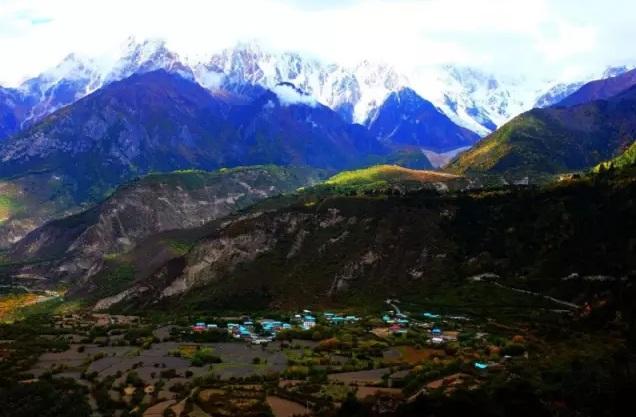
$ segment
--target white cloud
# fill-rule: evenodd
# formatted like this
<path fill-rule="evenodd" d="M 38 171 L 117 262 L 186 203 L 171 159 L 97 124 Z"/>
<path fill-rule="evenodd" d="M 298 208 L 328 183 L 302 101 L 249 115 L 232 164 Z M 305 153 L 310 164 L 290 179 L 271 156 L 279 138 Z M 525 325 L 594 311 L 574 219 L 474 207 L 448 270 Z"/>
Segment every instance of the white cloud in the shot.
<path fill-rule="evenodd" d="M 272 88 L 272 90 L 277 96 L 279 100 L 281 105 L 286 106 L 300 104 L 308 105 L 309 106 L 314 107 L 317 105 L 317 101 L 312 96 L 301 93 L 291 86 L 286 84 L 280 84 Z"/>
<path fill-rule="evenodd" d="M 365 58 L 387 62 L 402 68 L 449 63 L 461 63 L 501 72 L 547 77 L 574 71 L 597 71 L 600 67 L 634 61 L 636 53 L 631 45 L 636 37 L 636 3 L 632 0 L 454 0 L 183 0 L 111 0 L 107 2 L 95 0 L 0 0 L 0 48 L 3 64 L 0 68 L 0 84 L 16 84 L 22 79 L 55 64 L 71 51 L 92 55 L 111 54 L 128 36 L 165 38 L 169 46 L 195 59 L 243 40 L 257 39 L 266 46 L 279 50 L 292 49 L 337 62 L 353 63 Z"/>

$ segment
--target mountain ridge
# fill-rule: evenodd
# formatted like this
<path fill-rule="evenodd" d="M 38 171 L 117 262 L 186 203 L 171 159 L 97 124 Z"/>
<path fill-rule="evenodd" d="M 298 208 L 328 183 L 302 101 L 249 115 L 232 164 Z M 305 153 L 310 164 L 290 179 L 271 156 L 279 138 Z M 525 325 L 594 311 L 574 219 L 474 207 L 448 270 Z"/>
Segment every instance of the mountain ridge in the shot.
<path fill-rule="evenodd" d="M 534 109 L 517 117 L 494 133 L 483 139 L 473 148 L 461 154 L 446 167 L 452 172 L 461 173 L 484 173 L 507 174 L 517 177 L 551 175 L 563 172 L 585 170 L 614 157 L 630 143 L 636 134 L 636 86 L 606 100 L 598 100 L 569 107 L 550 107 L 543 109 Z"/>
<path fill-rule="evenodd" d="M 447 65 L 431 68 L 425 68 L 404 74 L 389 65 L 363 61 L 357 65 L 346 66 L 320 61 L 295 52 L 270 52 L 256 43 L 241 43 L 196 61 L 186 59 L 168 48 L 164 40 L 158 39 L 137 40 L 129 37 L 117 59 L 103 60 L 71 54 L 55 67 L 23 83 L 18 89 L 33 102 L 31 112 L 22 118 L 21 124 L 30 124 L 58 109 L 110 83 L 127 77 L 136 72 L 145 72 L 160 69 L 168 70 L 195 81 L 209 90 L 227 89 L 236 93 L 255 85 L 271 89 L 280 82 L 290 82 L 312 95 L 320 102 L 336 111 L 348 122 L 364 123 L 390 94 L 404 88 L 412 88 L 422 97 L 432 102 L 457 124 L 483 135 L 489 133 L 515 115 L 529 108 L 556 83 L 547 81 L 525 86 L 523 81 L 494 76 L 470 67 Z"/>

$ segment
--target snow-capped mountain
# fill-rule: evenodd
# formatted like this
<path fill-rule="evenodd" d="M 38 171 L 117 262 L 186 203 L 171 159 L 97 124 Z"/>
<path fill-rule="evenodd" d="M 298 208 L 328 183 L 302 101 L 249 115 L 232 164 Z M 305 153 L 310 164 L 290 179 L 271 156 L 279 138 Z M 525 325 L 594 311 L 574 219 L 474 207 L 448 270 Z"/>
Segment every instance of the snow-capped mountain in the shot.
<path fill-rule="evenodd" d="M 158 40 L 149 40 L 142 42 L 138 42 L 133 38 L 129 38 L 122 48 L 119 59 L 113 60 L 102 60 L 71 54 L 65 57 L 60 64 L 21 84 L 17 89 L 26 100 L 34 103 L 30 110 L 20 122 L 23 127 L 30 122 L 34 122 L 62 107 L 72 103 L 108 84 L 128 77 L 136 73 L 141 73 L 161 69 L 177 73 L 186 78 L 193 79 L 192 70 L 186 65 L 181 63 L 180 57 L 166 48 L 165 42 Z"/>
<path fill-rule="evenodd" d="M 580 81 L 581 82 L 569 83 L 559 83 L 551 88 L 537 99 L 534 105 L 534 107 L 542 108 L 551 106 L 561 101 L 572 94 L 583 86 L 586 82 Z"/>
<path fill-rule="evenodd" d="M 131 37 L 123 47 L 118 58 L 105 63 L 101 60 L 82 57 L 72 54 L 57 66 L 22 84 L 19 89 L 37 103 L 24 122 L 35 121 L 61 107 L 71 103 L 111 82 L 125 78 L 135 73 L 146 72 L 162 68 L 190 79 L 211 90 L 229 90 L 233 92 L 247 92 L 249 86 L 260 86 L 271 89 L 282 82 L 289 82 L 339 113 L 347 121 L 365 124 L 390 94 L 409 87 L 441 109 L 455 122 L 482 135 L 487 133 L 516 113 L 509 110 L 512 93 L 499 85 L 495 78 L 472 69 L 447 66 L 407 75 L 399 72 L 389 65 L 364 61 L 352 67 L 323 62 L 292 52 L 270 52 L 254 42 L 243 43 L 215 54 L 202 62 L 189 63 L 167 47 L 162 40 L 148 40 L 140 42 Z"/>
<path fill-rule="evenodd" d="M 416 70 L 409 74 L 401 73 L 389 65 L 364 61 L 352 67 L 330 64 L 289 52 L 277 53 L 263 50 L 257 43 L 243 43 L 212 56 L 209 61 L 195 66 L 194 72 L 199 83 L 211 89 L 220 88 L 238 89 L 247 84 L 261 85 L 269 88 L 281 82 L 290 82 L 312 95 L 320 102 L 339 112 L 343 117 L 355 123 L 366 124 L 391 93 L 410 88 L 423 98 L 430 101 L 459 125 L 484 135 L 520 112 L 529 108 L 534 94 L 519 94 L 523 83 L 516 80 L 501 80 L 494 76 L 472 68 L 452 66 L 429 67 Z"/>
<path fill-rule="evenodd" d="M 315 97 L 318 101 L 340 113 L 346 120 L 358 123 L 365 123 L 371 111 L 379 107 L 390 93 L 398 90 L 407 85 L 407 80 L 390 67 L 363 62 L 354 68 L 346 68 L 333 64 L 325 64 L 315 59 L 308 59 L 295 52 L 274 53 L 265 51 L 256 43 L 243 43 L 234 48 L 227 49 L 211 57 L 209 61 L 195 66 L 195 74 L 199 83 L 208 88 L 242 89 L 245 84 L 260 85 L 270 89 L 282 82 L 288 82 L 305 92 Z"/>
<path fill-rule="evenodd" d="M 622 66 L 616 67 L 609 67 L 601 73 L 591 73 L 582 79 L 571 83 L 558 83 L 554 85 L 536 100 L 533 107 L 537 107 L 542 108 L 551 106 L 559 103 L 576 92 L 586 84 L 595 80 L 602 80 L 619 76 L 633 68 L 634 67 Z"/>
<path fill-rule="evenodd" d="M 404 88 L 398 92 L 391 93 L 370 121 L 368 127 L 371 134 L 381 142 L 394 145 L 409 146 L 441 153 L 450 151 L 462 147 L 471 146 L 480 138 L 477 134 L 454 123 L 431 103 L 422 98 L 414 91 L 408 88 Z"/>
<path fill-rule="evenodd" d="M 527 93 L 522 90 L 523 83 L 519 80 L 498 77 L 473 68 L 462 66 L 446 65 L 439 67 L 432 67 L 417 69 L 410 77 L 410 85 L 419 95 L 434 103 L 456 123 L 483 136 L 491 132 L 511 118 L 526 109 Z"/>
<path fill-rule="evenodd" d="M 23 126 L 38 120 L 55 110 L 73 102 L 110 83 L 128 77 L 132 74 L 164 69 L 196 82 L 217 94 L 227 91 L 252 96 L 260 93 L 260 87 L 273 89 L 281 83 L 290 83 L 339 113 L 347 121 L 366 125 L 389 96 L 404 89 L 409 88 L 441 110 L 455 123 L 484 136 L 516 115 L 535 106 L 550 106 L 592 79 L 601 78 L 601 74 L 573 82 L 551 82 L 531 83 L 527 80 L 496 76 L 470 67 L 446 65 L 419 68 L 409 73 L 400 72 L 389 65 L 365 61 L 350 67 L 324 62 L 292 52 L 275 52 L 266 50 L 255 42 L 242 43 L 195 62 L 190 62 L 168 48 L 163 40 L 138 41 L 131 37 L 123 46 L 118 56 L 107 60 L 69 55 L 57 66 L 22 84 L 18 89 L 27 102 L 35 103 L 19 122 Z M 611 73 L 620 72 L 621 68 L 611 68 Z"/>
<path fill-rule="evenodd" d="M 180 56 L 166 47 L 165 41 L 156 39 L 147 40 L 139 43 L 135 38 L 129 38 L 122 51 L 121 56 L 109 69 L 108 74 L 102 76 L 102 85 L 115 81 L 121 80 L 130 76 L 136 73 L 143 73 L 163 69 L 181 76 L 187 79 L 193 80 L 194 76 L 191 68 L 183 62 Z"/>
<path fill-rule="evenodd" d="M 101 76 L 98 66 L 95 61 L 75 54 L 70 54 L 58 65 L 34 78 L 28 80 L 19 87 L 19 91 L 26 97 L 30 98 L 35 104 L 22 122 L 23 123 L 38 119 L 65 105 L 72 103 L 95 90 L 101 86 Z"/>

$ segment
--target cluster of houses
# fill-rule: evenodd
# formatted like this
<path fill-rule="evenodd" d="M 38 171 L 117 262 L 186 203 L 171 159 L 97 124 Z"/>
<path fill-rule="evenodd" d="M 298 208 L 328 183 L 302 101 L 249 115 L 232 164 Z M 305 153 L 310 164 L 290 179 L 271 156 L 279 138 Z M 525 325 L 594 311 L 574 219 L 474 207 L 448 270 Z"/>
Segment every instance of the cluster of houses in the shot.
<path fill-rule="evenodd" d="M 437 324 L 441 319 L 441 315 L 426 312 L 421 315 L 428 321 L 421 321 L 413 320 L 413 322 L 404 314 L 400 312 L 388 311 L 382 315 L 382 321 L 388 326 L 388 333 L 396 335 L 406 334 L 410 325 L 412 325 L 429 329 L 429 343 L 436 345 L 452 341 L 456 341 L 459 332 L 452 330 L 445 331 Z"/>
<path fill-rule="evenodd" d="M 203 331 L 213 330 L 218 328 L 218 325 L 214 324 L 207 324 L 204 322 L 197 322 L 196 324 L 192 326 L 192 331 L 197 332 L 205 332 Z"/>
<path fill-rule="evenodd" d="M 303 310 L 303 312 L 293 316 L 291 321 L 293 325 L 289 323 L 277 320 L 269 319 L 263 319 L 256 322 L 261 326 L 255 326 L 254 322 L 248 318 L 244 318 L 241 323 L 227 323 L 227 331 L 232 337 L 250 342 L 254 344 L 260 344 L 272 341 L 280 331 L 291 329 L 295 326 L 299 327 L 304 330 L 308 330 L 316 326 L 317 322 L 316 316 L 310 310 Z M 326 312 L 321 315 L 327 324 L 332 325 L 351 324 L 360 320 L 357 316 L 351 315 L 342 315 Z M 219 329 L 218 324 L 207 324 L 204 322 L 198 322 L 192 326 L 192 332 L 197 332 L 214 331 Z"/>
<path fill-rule="evenodd" d="M 274 339 L 277 333 L 284 330 L 293 328 L 289 323 L 268 319 L 259 320 L 260 328 L 257 332 L 257 327 L 251 319 L 246 319 L 241 323 L 227 323 L 226 330 L 233 338 L 247 341 L 253 344 L 262 344 L 270 342 Z M 204 322 L 199 322 L 192 326 L 192 331 L 196 332 L 215 331 L 219 329 L 218 324 L 207 324 Z"/>
<path fill-rule="evenodd" d="M 360 318 L 354 315 L 342 315 L 329 312 L 325 312 L 321 315 L 327 325 L 334 325 L 351 324 L 360 320 Z M 313 312 L 307 310 L 303 310 L 302 314 L 294 314 L 294 320 L 299 326 L 305 330 L 308 330 L 312 328 L 316 325 L 317 319 Z"/>
<path fill-rule="evenodd" d="M 316 325 L 316 317 L 308 310 L 304 310 L 302 314 L 295 314 L 293 320 L 296 323 L 304 330 L 308 330 L 312 328 Z"/>
<path fill-rule="evenodd" d="M 453 330 L 444 330 L 438 326 L 431 327 L 429 341 L 432 344 L 441 344 L 454 341 L 457 341 L 459 335 L 459 331 Z"/>
<path fill-rule="evenodd" d="M 383 321 L 389 326 L 389 333 L 398 335 L 401 334 L 406 334 L 408 330 L 406 329 L 410 326 L 410 321 L 407 316 L 399 312 L 397 313 L 390 311 L 381 316 Z"/>
<path fill-rule="evenodd" d="M 330 324 L 334 325 L 347 324 L 351 324 L 356 322 L 360 320 L 358 316 L 352 315 L 348 315 L 344 316 L 328 312 L 325 312 L 324 315 L 325 320 Z"/>

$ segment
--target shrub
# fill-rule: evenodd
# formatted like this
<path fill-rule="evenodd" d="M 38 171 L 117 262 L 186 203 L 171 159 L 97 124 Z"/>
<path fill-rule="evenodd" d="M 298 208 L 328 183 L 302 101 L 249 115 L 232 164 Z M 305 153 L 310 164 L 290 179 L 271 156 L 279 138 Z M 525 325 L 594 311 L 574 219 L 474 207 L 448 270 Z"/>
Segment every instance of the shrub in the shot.
<path fill-rule="evenodd" d="M 220 363 L 222 362 L 221 358 L 213 354 L 211 349 L 207 348 L 202 348 L 204 349 L 197 350 L 194 354 L 191 360 L 191 365 L 199 367 L 208 364 Z"/>
<path fill-rule="evenodd" d="M 501 350 L 504 355 L 515 356 L 519 356 L 524 354 L 525 350 L 525 346 L 515 343 L 511 343 L 507 345 Z"/>

